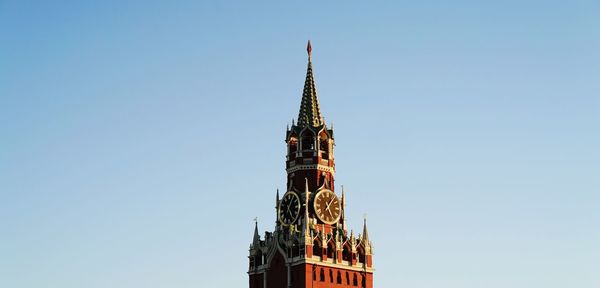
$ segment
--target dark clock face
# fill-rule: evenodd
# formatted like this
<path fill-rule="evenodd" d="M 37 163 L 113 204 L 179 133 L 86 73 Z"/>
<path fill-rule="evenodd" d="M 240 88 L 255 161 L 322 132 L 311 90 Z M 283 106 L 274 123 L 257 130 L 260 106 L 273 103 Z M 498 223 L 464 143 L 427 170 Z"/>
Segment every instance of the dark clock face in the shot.
<path fill-rule="evenodd" d="M 280 222 L 284 225 L 290 225 L 295 221 L 299 214 L 301 205 L 300 206 L 300 201 L 299 197 L 295 192 L 289 191 L 283 197 L 280 202 L 278 213 L 278 217 Z"/>
<path fill-rule="evenodd" d="M 322 221 L 327 224 L 332 224 L 338 221 L 341 211 L 340 203 L 335 193 L 330 190 L 325 189 L 319 192 L 315 195 L 314 202 L 314 209 L 318 218 Z"/>

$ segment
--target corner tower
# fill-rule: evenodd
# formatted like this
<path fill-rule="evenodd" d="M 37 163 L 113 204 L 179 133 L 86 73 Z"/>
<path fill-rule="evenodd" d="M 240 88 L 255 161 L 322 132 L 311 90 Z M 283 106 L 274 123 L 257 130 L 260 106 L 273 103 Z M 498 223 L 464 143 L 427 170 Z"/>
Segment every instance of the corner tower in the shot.
<path fill-rule="evenodd" d="M 343 189 L 341 195 L 336 194 L 334 182 L 335 170 L 334 148 L 335 144 L 333 130 L 327 127 L 320 110 L 311 59 L 312 48 L 309 40 L 307 47 L 308 64 L 297 123 L 293 123 L 286 131 L 287 154 L 286 158 L 287 188 L 282 197 L 276 196 L 276 214 L 277 220 L 274 232 L 266 232 L 262 240 L 256 225 L 249 253 L 249 288 L 314 288 L 337 287 L 341 288 L 360 287 L 372 288 L 373 283 L 372 245 L 368 237 L 366 219 L 363 228 L 363 233 L 355 236 L 353 231 L 348 232 L 345 222 L 344 212 L 346 199 Z"/>

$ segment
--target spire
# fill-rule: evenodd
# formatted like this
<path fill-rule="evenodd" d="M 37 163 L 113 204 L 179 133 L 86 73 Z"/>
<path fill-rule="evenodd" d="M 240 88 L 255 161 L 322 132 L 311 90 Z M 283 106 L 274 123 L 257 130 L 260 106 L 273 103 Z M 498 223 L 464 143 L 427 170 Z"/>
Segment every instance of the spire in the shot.
<path fill-rule="evenodd" d="M 346 230 L 346 220 L 345 215 L 346 199 L 345 192 L 343 184 L 341 187 L 342 191 L 341 202 L 341 219 L 343 219 L 342 226 L 343 230 Z"/>
<path fill-rule="evenodd" d="M 346 204 L 345 201 L 346 199 L 345 194 L 345 190 L 343 185 L 341 186 L 342 192 L 341 201 L 342 211 L 342 213 L 344 209 Z"/>
<path fill-rule="evenodd" d="M 254 219 L 255 225 L 253 240 L 253 245 L 255 245 L 259 243 L 260 241 L 260 237 L 259 235 L 257 223 L 258 223 L 257 218 Z"/>
<path fill-rule="evenodd" d="M 367 223 L 366 214 L 364 218 L 364 223 L 362 236 L 362 240 L 366 242 L 367 244 L 369 240 L 368 236 Z"/>
<path fill-rule="evenodd" d="M 301 103 L 298 119 L 298 125 L 303 126 L 308 126 L 317 127 L 323 125 L 323 118 L 320 111 L 315 83 L 312 68 L 311 55 L 312 49 L 311 44 L 309 39 L 307 46 L 308 58 L 308 64 L 307 71 L 303 93 Z"/>

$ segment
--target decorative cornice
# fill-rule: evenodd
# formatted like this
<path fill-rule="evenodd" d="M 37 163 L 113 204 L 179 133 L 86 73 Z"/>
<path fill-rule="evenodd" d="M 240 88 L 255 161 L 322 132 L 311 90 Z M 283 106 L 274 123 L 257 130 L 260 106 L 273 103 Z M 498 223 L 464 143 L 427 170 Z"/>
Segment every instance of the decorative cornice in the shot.
<path fill-rule="evenodd" d="M 302 170 L 318 170 L 331 173 L 331 174 L 335 174 L 335 168 L 330 166 L 318 164 L 300 164 L 302 165 L 297 165 L 290 167 L 286 169 L 287 173 L 290 173 Z"/>

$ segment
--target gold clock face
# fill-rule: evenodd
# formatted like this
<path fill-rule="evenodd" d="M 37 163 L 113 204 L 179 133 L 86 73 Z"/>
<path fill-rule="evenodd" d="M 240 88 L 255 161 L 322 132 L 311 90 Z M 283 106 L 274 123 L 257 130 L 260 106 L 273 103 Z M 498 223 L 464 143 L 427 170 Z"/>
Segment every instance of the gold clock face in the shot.
<path fill-rule="evenodd" d="M 315 195 L 314 202 L 314 209 L 318 218 L 322 221 L 327 224 L 332 224 L 338 221 L 341 213 L 340 203 L 335 193 L 330 190 L 324 189 L 319 192 Z"/>
<path fill-rule="evenodd" d="M 281 224 L 286 225 L 290 225 L 296 220 L 299 215 L 301 205 L 299 197 L 295 192 L 289 191 L 283 197 L 280 202 L 278 212 L 278 217 Z"/>

